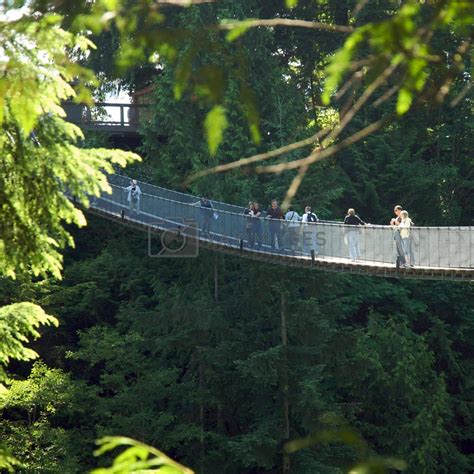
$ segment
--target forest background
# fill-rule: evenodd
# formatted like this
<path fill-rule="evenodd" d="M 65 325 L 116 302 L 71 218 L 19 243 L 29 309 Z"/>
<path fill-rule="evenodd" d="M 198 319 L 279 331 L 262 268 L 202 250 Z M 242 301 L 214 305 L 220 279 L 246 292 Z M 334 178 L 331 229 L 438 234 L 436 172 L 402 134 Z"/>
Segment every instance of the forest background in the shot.
<path fill-rule="evenodd" d="M 197 259 L 149 259 L 146 236 L 88 215 L 88 227 L 70 230 L 77 245 L 65 252 L 63 276 L 24 271 L 0 279 L 1 305 L 28 301 L 39 305 L 59 320 L 59 327 L 46 329 L 32 346 L 42 360 L 10 363 L 8 388 L 0 397 L 2 443 L 29 471 L 86 472 L 98 463 L 91 455 L 96 439 L 106 435 L 126 435 L 161 449 L 199 473 L 316 473 L 340 473 L 360 457 L 361 451 L 404 459 L 409 473 L 460 473 L 472 470 L 472 392 L 473 288 L 471 284 L 387 279 L 280 268 L 201 250 Z M 341 2 L 337 0 L 296 2 L 241 0 L 198 5 L 184 9 L 167 5 L 165 34 L 160 40 L 159 56 L 148 62 L 123 40 L 127 27 L 98 28 L 93 40 L 98 47 L 80 60 L 100 78 L 94 93 L 99 100 L 119 88 L 132 92 L 153 84 L 152 119 L 142 127 L 138 152 L 144 161 L 129 167 L 126 173 L 163 186 L 179 188 L 189 175 L 307 138 L 325 127 L 336 128 L 348 102 L 325 103 L 324 90 L 334 55 L 348 37 L 343 31 L 299 28 L 255 28 L 243 23 L 232 38 L 204 26 L 218 24 L 222 19 L 295 18 L 349 27 L 383 22 L 400 12 L 399 1 Z M 463 92 L 470 80 L 468 55 L 464 72 L 452 79 L 447 97 L 440 102 L 425 99 L 401 109 L 399 96 L 387 94 L 400 78 L 382 86 L 377 107 L 364 105 L 341 133 L 344 139 L 396 109 L 403 118 L 389 121 L 379 130 L 307 169 L 292 203 L 299 212 L 310 203 L 320 218 L 340 219 L 351 206 L 367 221 L 384 225 L 390 218 L 393 204 L 403 204 L 418 225 L 472 225 L 472 95 Z M 267 204 L 273 197 L 283 200 L 299 171 L 267 175 L 246 167 L 229 173 L 207 175 L 190 183 L 190 191 L 244 206 L 251 198 Z M 318 443 L 290 455 L 284 453 L 284 443 L 326 430 L 334 434 L 347 425 L 358 432 L 357 442 Z M 433 49 L 453 51 L 463 42 L 447 27 L 432 38 Z M 113 145 L 105 135 L 88 134 L 79 146 L 82 151 Z M 305 157 L 317 142 L 268 163 L 287 163 Z M 349 105 L 375 80 L 368 73 L 350 92 Z M 64 14 L 63 26 L 73 27 L 81 12 L 69 10 L 59 2 Z M 39 140 L 54 139 L 54 123 L 49 130 L 37 129 Z M 145 42 L 140 51 L 153 46 Z M 140 2 L 130 2 L 131 11 Z"/>

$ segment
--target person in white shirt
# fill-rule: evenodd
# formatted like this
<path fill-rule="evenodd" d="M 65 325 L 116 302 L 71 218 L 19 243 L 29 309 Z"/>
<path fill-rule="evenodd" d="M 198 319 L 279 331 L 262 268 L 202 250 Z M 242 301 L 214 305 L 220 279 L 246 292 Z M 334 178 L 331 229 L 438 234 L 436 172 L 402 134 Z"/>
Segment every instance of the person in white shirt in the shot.
<path fill-rule="evenodd" d="M 312 212 L 311 206 L 306 206 L 304 215 L 302 217 L 302 221 L 305 225 L 303 227 L 303 246 L 304 252 L 314 250 L 316 255 L 318 252 L 317 235 L 317 231 L 316 224 L 319 220 L 316 214 Z"/>
<path fill-rule="evenodd" d="M 398 226 L 400 233 L 405 260 L 405 264 L 402 266 L 406 267 L 404 268 L 413 266 L 411 258 L 412 251 L 411 250 L 411 233 L 412 221 L 409 216 L 408 212 L 406 210 L 402 210 L 400 214 L 401 219 Z"/>
<path fill-rule="evenodd" d="M 299 233 L 301 218 L 297 212 L 290 206 L 286 214 L 285 213 L 286 229 L 287 233 L 286 238 L 286 244 L 289 249 L 293 251 L 297 250 L 299 247 Z"/>
<path fill-rule="evenodd" d="M 125 188 L 125 190 L 128 194 L 127 195 L 127 200 L 129 204 L 130 213 L 132 216 L 135 211 L 137 215 L 140 213 L 140 204 L 141 190 L 135 179 L 133 179 L 128 187 Z"/>

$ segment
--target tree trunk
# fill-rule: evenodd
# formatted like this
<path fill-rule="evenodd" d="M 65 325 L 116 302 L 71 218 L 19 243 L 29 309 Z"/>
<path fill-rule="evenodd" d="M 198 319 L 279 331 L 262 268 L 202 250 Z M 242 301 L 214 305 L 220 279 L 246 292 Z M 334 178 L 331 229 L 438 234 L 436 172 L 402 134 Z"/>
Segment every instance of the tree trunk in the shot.
<path fill-rule="evenodd" d="M 284 418 L 283 436 L 286 441 L 289 439 L 290 435 L 289 409 L 288 390 L 288 353 L 287 346 L 288 348 L 287 329 L 287 295 L 284 289 L 281 294 L 281 342 L 283 347 L 284 355 L 282 375 L 283 414 Z M 283 474 L 289 473 L 290 469 L 290 462 L 288 454 L 283 450 Z"/>
<path fill-rule="evenodd" d="M 199 416 L 201 433 L 200 434 L 200 474 L 204 474 L 204 455 L 205 451 L 204 440 L 204 408 L 202 392 L 203 386 L 203 369 L 201 359 L 199 362 L 199 383 L 200 397 Z"/>
<path fill-rule="evenodd" d="M 218 293 L 219 288 L 218 285 L 218 257 L 216 253 L 214 261 L 214 301 L 217 302 L 219 294 Z"/>

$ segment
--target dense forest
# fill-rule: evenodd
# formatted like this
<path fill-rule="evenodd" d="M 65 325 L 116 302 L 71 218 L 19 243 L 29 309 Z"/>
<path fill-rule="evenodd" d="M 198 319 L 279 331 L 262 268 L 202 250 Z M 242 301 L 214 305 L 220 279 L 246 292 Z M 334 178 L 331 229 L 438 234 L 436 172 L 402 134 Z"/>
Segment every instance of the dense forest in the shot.
<path fill-rule="evenodd" d="M 24 273 L 0 279 L 1 305 L 31 301 L 59 320 L 59 327 L 41 328 L 41 337 L 30 345 L 41 357 L 35 361 L 10 361 L 8 390 L 0 392 L 0 437 L 4 446 L 24 465 L 20 472 L 83 473 L 101 463 L 92 456 L 95 440 L 106 435 L 123 435 L 156 447 L 198 473 L 344 473 L 360 459 L 403 459 L 407 473 L 466 473 L 473 470 L 473 392 L 474 288 L 471 282 L 400 280 L 281 267 L 200 249 L 196 259 L 150 259 L 144 233 L 88 215 L 86 228 L 69 227 L 76 245 L 64 251 L 63 278 Z M 187 88 L 176 101 L 176 83 L 180 65 L 163 50 L 159 64 L 136 63 L 126 69 L 116 67 L 121 32 L 114 28 L 94 34 L 95 50 L 82 62 L 101 79 L 95 97 L 103 99 L 119 89 L 133 93 L 151 85 L 153 97 L 149 119 L 141 125 L 139 144 L 132 147 L 105 134 L 87 133 L 80 149 L 115 146 L 134 150 L 143 160 L 126 168 L 125 174 L 170 188 L 181 189 L 185 177 L 210 167 L 261 153 L 305 138 L 337 122 L 344 101 L 326 105 L 320 100 L 327 67 L 346 38 L 343 33 L 299 28 L 251 28 L 231 44 L 215 30 L 203 32 L 202 27 L 225 18 L 296 18 L 345 25 L 377 23 L 393 16 L 404 2 L 386 0 L 363 2 L 356 18 L 350 16 L 358 2 L 333 0 L 289 2 L 258 0 L 228 0 L 184 8 L 168 7 L 167 26 L 185 34 L 175 53 L 182 58 L 194 48 L 191 71 L 219 75 L 221 66 L 227 78 L 214 83 L 227 112 L 227 127 L 215 154 L 211 153 L 203 124 L 212 102 L 198 95 L 206 86 L 195 73 L 196 89 Z M 394 204 L 403 204 L 418 225 L 449 226 L 473 225 L 474 209 L 472 94 L 465 94 L 454 107 L 450 101 L 459 96 L 466 84 L 457 78 L 444 102 L 420 101 L 401 118 L 309 168 L 292 203 L 299 212 L 309 203 L 321 218 L 341 220 L 349 206 L 370 223 L 388 224 Z M 244 206 L 252 199 L 268 205 L 272 198 L 283 200 L 296 173 L 261 174 L 248 167 L 195 179 L 188 188 L 189 192 Z M 374 107 L 364 106 L 341 134 L 346 138 L 395 108 L 396 95 Z M 242 73 L 258 114 L 259 140 L 252 133 L 252 115 L 242 103 Z M 286 442 L 324 433 L 309 446 L 289 454 L 283 449 Z M 440 31 L 433 39 L 434 47 L 448 48 L 459 40 L 449 31 Z M 282 161 L 303 158 L 311 146 L 287 154 Z M 196 32 L 196 44 L 186 43 L 188 33 Z M 380 97 L 394 85 L 386 83 Z"/>

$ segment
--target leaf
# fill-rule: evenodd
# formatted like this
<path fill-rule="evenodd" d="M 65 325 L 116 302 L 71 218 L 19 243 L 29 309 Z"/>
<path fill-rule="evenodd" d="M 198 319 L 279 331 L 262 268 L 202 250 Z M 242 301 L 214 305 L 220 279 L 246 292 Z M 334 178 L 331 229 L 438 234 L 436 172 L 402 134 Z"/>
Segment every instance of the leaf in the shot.
<path fill-rule="evenodd" d="M 409 109 L 411 105 L 413 98 L 413 93 L 406 88 L 402 88 L 399 92 L 397 100 L 396 109 L 396 111 L 398 115 L 402 115 L 406 113 Z"/>
<path fill-rule="evenodd" d="M 255 144 L 259 144 L 261 139 L 260 128 L 260 117 L 259 117 L 256 105 L 256 99 L 252 91 L 248 86 L 244 84 L 241 88 L 240 94 L 240 98 L 242 105 L 243 111 L 246 117 L 249 124 L 249 128 L 250 134 L 252 139 Z"/>
<path fill-rule="evenodd" d="M 173 87 L 174 96 L 177 101 L 182 98 L 183 93 L 186 88 L 190 78 L 191 77 L 192 61 L 195 55 L 196 51 L 194 48 L 190 48 L 186 53 L 178 65 L 176 69 L 175 76 L 175 83 Z"/>
<path fill-rule="evenodd" d="M 219 146 L 222 141 L 224 132 L 228 125 L 225 107 L 218 105 L 213 107 L 207 115 L 204 124 L 206 137 L 210 154 L 214 156 L 216 153 Z"/>
<path fill-rule="evenodd" d="M 165 454 L 153 447 L 130 438 L 119 436 L 109 436 L 99 439 L 96 443 L 100 446 L 94 453 L 95 456 L 103 455 L 119 447 L 128 447 L 122 453 L 115 457 L 111 467 L 94 469 L 91 474 L 121 474 L 141 472 L 156 472 L 162 474 L 193 474 L 192 470 L 178 463 L 170 458 Z"/>
<path fill-rule="evenodd" d="M 231 21 L 230 24 L 234 27 L 227 33 L 226 37 L 227 41 L 231 42 L 237 39 L 241 36 L 246 33 L 251 26 L 254 19 L 245 19 L 247 20 L 237 22 Z M 224 24 L 229 23 L 227 20 L 225 20 L 220 23 Z"/>
<path fill-rule="evenodd" d="M 297 6 L 298 2 L 298 0 L 285 0 L 285 4 L 286 8 L 291 9 Z"/>
<path fill-rule="evenodd" d="M 347 39 L 343 46 L 334 56 L 326 70 L 328 75 L 322 95 L 322 101 L 324 105 L 329 105 L 331 96 L 341 81 L 343 76 L 349 68 L 357 47 L 365 38 L 367 27 L 360 27 Z"/>

